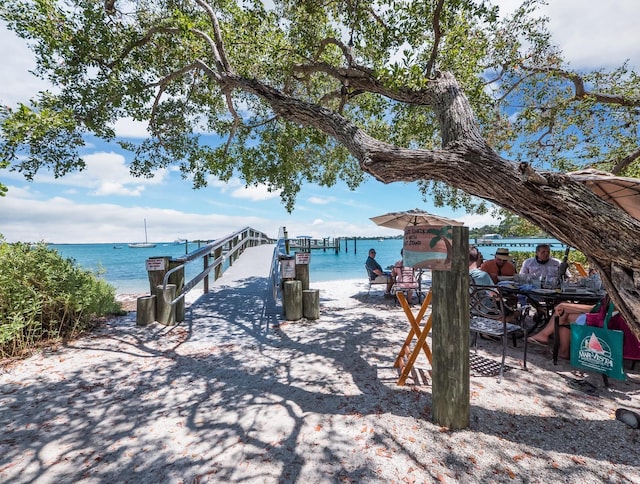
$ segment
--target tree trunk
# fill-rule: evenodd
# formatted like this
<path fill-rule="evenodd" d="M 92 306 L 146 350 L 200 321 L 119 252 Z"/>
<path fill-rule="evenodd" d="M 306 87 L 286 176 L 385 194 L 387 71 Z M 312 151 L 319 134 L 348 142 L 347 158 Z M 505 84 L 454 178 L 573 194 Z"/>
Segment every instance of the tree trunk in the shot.
<path fill-rule="evenodd" d="M 256 80 L 228 76 L 223 83 L 254 93 L 269 102 L 275 113 L 290 121 L 321 130 L 341 143 L 359 160 L 362 169 L 384 183 L 429 180 L 439 181 L 505 208 L 528 220 L 559 240 L 585 253 L 590 263 L 599 270 L 606 289 L 634 333 L 640 338 L 640 243 L 640 222 L 596 195 L 583 184 L 562 173 L 550 172 L 535 172 L 527 163 L 518 165 L 499 156 L 481 137 L 471 106 L 453 75 L 444 71 L 422 91 L 391 90 L 360 71 L 358 78 L 349 77 L 350 85 L 403 102 L 432 106 L 437 115 L 442 132 L 443 148 L 439 150 L 407 149 L 379 141 L 333 111 L 287 96 L 281 92 Z M 346 77 L 337 71 L 331 73 L 338 79 Z"/>

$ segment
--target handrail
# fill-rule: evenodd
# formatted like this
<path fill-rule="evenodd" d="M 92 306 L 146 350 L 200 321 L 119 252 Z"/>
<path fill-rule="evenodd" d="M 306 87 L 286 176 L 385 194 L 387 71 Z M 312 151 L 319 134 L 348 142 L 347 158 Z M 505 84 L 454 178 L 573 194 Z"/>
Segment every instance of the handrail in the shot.
<path fill-rule="evenodd" d="M 217 269 L 222 269 L 224 262 L 231 258 L 231 265 L 236 258 L 236 254 L 240 251 L 240 253 L 247 247 L 265 244 L 275 242 L 263 232 L 247 227 L 222 238 L 214 241 L 183 256 L 171 259 L 172 262 L 180 262 L 181 264 L 171 269 L 164 274 L 162 285 L 164 302 L 173 305 L 178 301 L 186 296 L 187 293 L 203 280 L 209 277 L 209 273 L 215 269 L 215 273 L 214 280 L 221 276 L 223 271 Z M 198 259 L 204 259 L 206 266 L 203 270 L 189 281 L 185 283 L 180 293 L 170 302 L 167 298 L 166 288 L 171 275 L 179 271 L 184 269 L 186 265 Z M 210 264 L 208 260 L 209 255 L 218 251 L 221 253 Z M 223 253 L 224 247 L 229 244 L 227 251 Z M 209 292 L 205 286 L 205 293 Z"/>
<path fill-rule="evenodd" d="M 271 287 L 274 300 L 277 300 L 280 277 L 280 261 L 283 256 L 288 256 L 287 240 L 287 232 L 285 227 L 281 227 L 279 231 L 278 238 L 275 245 L 272 259 L 270 273 Z"/>

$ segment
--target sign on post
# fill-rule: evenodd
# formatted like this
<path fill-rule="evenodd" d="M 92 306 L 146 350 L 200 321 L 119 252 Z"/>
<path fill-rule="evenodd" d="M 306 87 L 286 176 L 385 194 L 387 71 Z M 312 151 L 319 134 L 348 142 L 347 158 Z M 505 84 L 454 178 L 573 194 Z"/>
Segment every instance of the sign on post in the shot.
<path fill-rule="evenodd" d="M 296 263 L 295 259 L 291 258 L 292 259 L 285 259 L 281 260 L 281 279 L 295 279 L 295 267 Z"/>
<path fill-rule="evenodd" d="M 165 271 L 166 269 L 166 259 L 164 258 L 150 258 L 146 260 L 146 270 L 149 271 Z"/>
<path fill-rule="evenodd" d="M 452 253 L 452 226 L 410 225 L 405 228 L 403 250 L 403 264 L 414 269 L 427 269 L 445 271 L 451 271 Z"/>
<path fill-rule="evenodd" d="M 296 252 L 295 255 L 295 263 L 299 265 L 308 265 L 310 262 L 310 258 L 311 254 L 307 252 Z"/>

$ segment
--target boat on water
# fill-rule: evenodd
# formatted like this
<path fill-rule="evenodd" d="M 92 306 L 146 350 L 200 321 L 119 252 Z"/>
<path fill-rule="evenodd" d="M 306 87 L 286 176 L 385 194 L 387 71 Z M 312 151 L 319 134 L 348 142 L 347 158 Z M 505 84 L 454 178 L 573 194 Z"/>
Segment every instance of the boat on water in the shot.
<path fill-rule="evenodd" d="M 148 242 L 147 231 L 146 223 L 146 219 L 144 219 L 145 242 L 132 243 L 128 244 L 129 249 L 130 248 L 153 248 L 157 246 L 155 245 L 157 244 Z"/>
<path fill-rule="evenodd" d="M 486 234 L 481 237 L 477 239 L 476 238 L 476 243 L 482 245 L 490 245 L 495 243 L 499 241 L 503 237 L 499 234 Z"/>

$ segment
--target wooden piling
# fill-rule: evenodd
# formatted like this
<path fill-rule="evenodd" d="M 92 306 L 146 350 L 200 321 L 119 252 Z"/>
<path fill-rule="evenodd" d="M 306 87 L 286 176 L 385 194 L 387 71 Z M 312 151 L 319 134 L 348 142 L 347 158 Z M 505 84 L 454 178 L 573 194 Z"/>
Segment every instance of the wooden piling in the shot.
<path fill-rule="evenodd" d="M 317 289 L 302 290 L 302 297 L 303 315 L 306 319 L 315 320 L 319 318 L 319 290 Z"/>
<path fill-rule="evenodd" d="M 302 282 L 297 280 L 285 281 L 283 289 L 283 302 L 285 319 L 292 321 L 298 320 L 302 318 L 303 311 L 302 298 Z"/>
<path fill-rule="evenodd" d="M 141 326 L 146 326 L 152 323 L 156 320 L 156 295 L 148 295 L 148 296 L 137 297 L 136 325 Z"/>
<path fill-rule="evenodd" d="M 156 311 L 157 315 L 157 321 L 162 324 L 167 325 L 174 325 L 176 322 L 176 316 L 175 307 L 169 303 L 175 298 L 176 290 L 176 286 L 173 284 L 168 284 L 164 290 L 162 285 L 157 286 L 157 307 Z"/>

